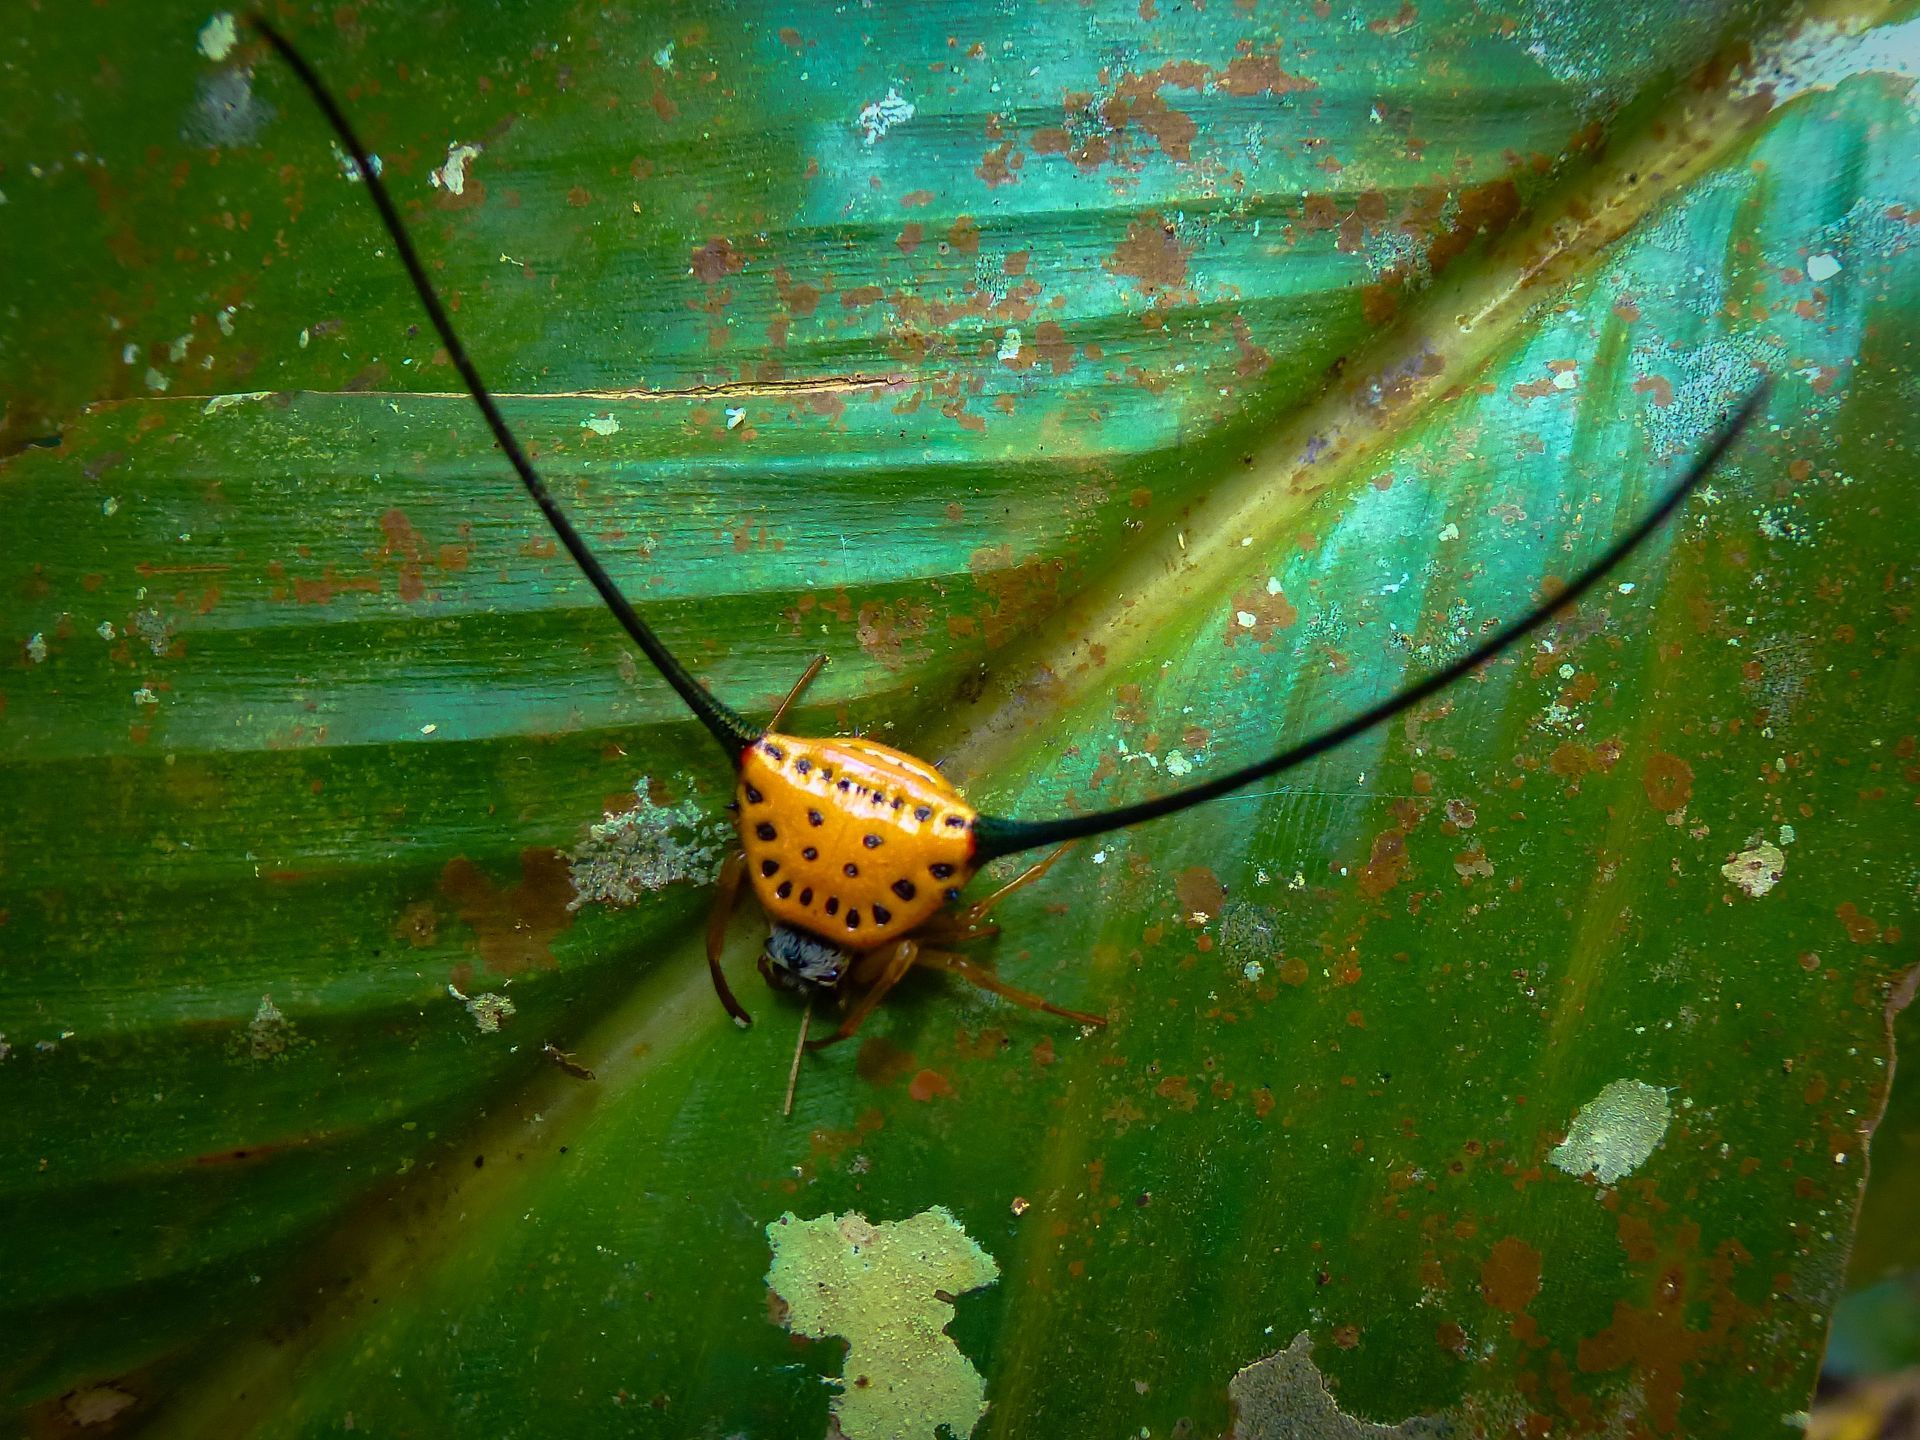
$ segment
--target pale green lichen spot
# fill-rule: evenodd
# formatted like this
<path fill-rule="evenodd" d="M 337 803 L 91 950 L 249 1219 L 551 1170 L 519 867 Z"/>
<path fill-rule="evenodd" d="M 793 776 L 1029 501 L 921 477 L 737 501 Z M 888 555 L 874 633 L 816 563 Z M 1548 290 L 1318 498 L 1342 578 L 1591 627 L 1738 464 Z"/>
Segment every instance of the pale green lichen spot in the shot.
<path fill-rule="evenodd" d="M 846 1440 L 932 1440 L 942 1424 L 959 1440 L 970 1435 L 987 1408 L 984 1379 L 944 1331 L 954 1312 L 947 1298 L 994 1283 L 999 1269 L 945 1208 L 937 1206 L 901 1222 L 873 1224 L 858 1212 L 801 1220 L 790 1212 L 766 1227 L 773 1255 L 766 1283 L 786 1306 L 790 1331 L 810 1338 L 843 1337 L 849 1344 L 838 1397 L 831 1406 L 835 1420 Z"/>
<path fill-rule="evenodd" d="M 1591 1173 L 1601 1184 L 1610 1186 L 1639 1167 L 1651 1155 L 1663 1137 L 1671 1118 L 1666 1091 L 1637 1080 L 1624 1079 L 1611 1082 L 1591 1101 L 1576 1112 L 1565 1140 L 1548 1155 L 1552 1164 L 1575 1177 Z"/>

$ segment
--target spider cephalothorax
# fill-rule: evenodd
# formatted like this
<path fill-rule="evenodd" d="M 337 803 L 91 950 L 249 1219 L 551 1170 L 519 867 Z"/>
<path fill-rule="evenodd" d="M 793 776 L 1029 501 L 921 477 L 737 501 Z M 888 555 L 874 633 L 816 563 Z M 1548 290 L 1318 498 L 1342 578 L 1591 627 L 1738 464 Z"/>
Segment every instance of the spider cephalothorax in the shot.
<path fill-rule="evenodd" d="M 771 926 L 763 948 L 760 965 L 763 974 L 772 987 L 813 996 L 836 990 L 853 963 L 855 956 L 848 950 L 795 927 L 776 921 Z"/>

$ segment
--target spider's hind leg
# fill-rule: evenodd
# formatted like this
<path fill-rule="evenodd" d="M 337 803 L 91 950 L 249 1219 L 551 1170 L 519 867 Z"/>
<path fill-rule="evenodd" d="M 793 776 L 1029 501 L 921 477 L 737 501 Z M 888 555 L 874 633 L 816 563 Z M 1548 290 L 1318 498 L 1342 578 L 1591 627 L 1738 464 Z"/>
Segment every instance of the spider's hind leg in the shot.
<path fill-rule="evenodd" d="M 919 964 L 955 975 L 1021 1006 L 1042 1011 L 1087 1025 L 1102 1026 L 1108 1023 L 1104 1017 L 1056 1006 L 1037 994 L 1017 988 L 1000 979 L 993 971 L 960 955 L 936 950 L 920 949 L 917 958 Z"/>
<path fill-rule="evenodd" d="M 730 919 L 737 902 L 746 865 L 746 854 L 737 848 L 729 854 L 723 864 L 717 882 L 714 903 L 709 916 L 706 949 L 711 979 L 719 999 L 732 1018 L 742 1026 L 752 1025 L 751 1016 L 733 995 L 721 967 L 720 960 Z"/>

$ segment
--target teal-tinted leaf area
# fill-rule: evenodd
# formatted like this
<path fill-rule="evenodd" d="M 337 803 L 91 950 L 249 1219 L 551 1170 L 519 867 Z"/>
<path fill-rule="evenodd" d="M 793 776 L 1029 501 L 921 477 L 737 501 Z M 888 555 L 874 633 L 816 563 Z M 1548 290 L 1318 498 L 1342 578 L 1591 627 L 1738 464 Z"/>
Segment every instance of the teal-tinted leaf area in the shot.
<path fill-rule="evenodd" d="M 1666 490 L 1733 400 L 1772 374 L 1769 413 L 1672 527 L 1551 630 L 1400 721 L 1246 795 L 1077 848 L 1003 907 L 988 959 L 1013 983 L 1111 1021 L 1088 1031 L 916 974 L 851 1043 L 809 1058 L 780 1118 L 798 1007 L 751 981 L 759 920 L 736 922 L 727 964 L 759 1023 L 741 1032 L 714 1005 L 698 955 L 729 775 L 562 558 L 492 451 L 305 101 L 254 40 L 208 60 L 199 10 L 29 18 L 19 40 L 49 81 L 0 100 L 14 271 L 34 281 L 2 335 L 8 450 L 0 486 L 14 543 L 0 548 L 0 1264 L 0 1393 L 23 1424 L 52 1430 L 103 1406 L 164 1433 L 824 1434 L 842 1343 L 795 1341 L 768 1306 L 768 1223 L 856 1212 L 882 1226 L 944 1208 L 999 1269 L 999 1283 L 958 1297 L 948 1334 L 987 1384 L 979 1435 L 1229 1433 L 1229 1381 L 1306 1334 L 1268 1394 L 1424 1433 L 1772 1434 L 1810 1391 L 1889 1074 L 1885 1007 L 1912 955 L 1916 761 L 1906 458 L 1913 450 L 1915 106 L 1892 25 L 1850 42 L 1824 21 L 1776 35 L 1746 6 L 1645 23 L 1609 7 L 1371 7 L 1301 14 L 1149 4 L 975 12 L 340 12 L 295 33 L 347 96 L 513 422 L 620 582 L 719 694 L 764 715 L 817 651 L 834 659 L 790 724 L 950 757 L 983 809 L 1032 818 L 1144 796 L 1269 752 L 1452 658 L 1577 569 Z M 1603 205 L 1618 153 L 1659 157 L 1670 188 Z"/>

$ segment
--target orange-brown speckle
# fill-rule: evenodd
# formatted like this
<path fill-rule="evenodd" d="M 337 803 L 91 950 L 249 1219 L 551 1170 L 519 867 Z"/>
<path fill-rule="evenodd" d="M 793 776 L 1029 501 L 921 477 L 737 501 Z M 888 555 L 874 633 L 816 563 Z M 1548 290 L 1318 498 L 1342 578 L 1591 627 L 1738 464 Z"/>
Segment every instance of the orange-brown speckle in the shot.
<path fill-rule="evenodd" d="M 1673 812 L 1683 809 L 1690 802 L 1693 773 L 1690 765 L 1680 758 L 1662 753 L 1655 753 L 1649 757 L 1642 770 L 1642 783 L 1649 800 L 1657 810 Z"/>
<path fill-rule="evenodd" d="M 1481 1293 L 1486 1302 L 1510 1314 L 1518 1314 L 1529 1306 L 1540 1289 L 1542 1257 L 1529 1243 L 1515 1236 L 1507 1236 L 1494 1246 L 1482 1268 L 1481 1277 Z"/>

